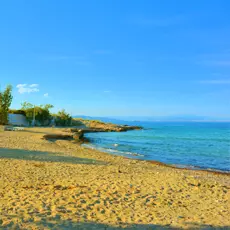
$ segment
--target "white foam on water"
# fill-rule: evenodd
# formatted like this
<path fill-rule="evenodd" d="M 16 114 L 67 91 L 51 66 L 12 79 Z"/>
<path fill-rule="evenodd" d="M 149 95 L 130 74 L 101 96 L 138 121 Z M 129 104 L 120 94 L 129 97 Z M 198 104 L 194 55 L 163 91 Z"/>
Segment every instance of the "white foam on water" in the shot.
<path fill-rule="evenodd" d="M 100 147 L 97 147 L 91 144 L 83 144 L 81 145 L 87 148 L 94 149 L 95 149 L 103 152 L 112 153 L 119 155 L 124 155 L 139 156 L 143 156 L 145 155 L 133 152 L 129 152 L 121 151 L 113 149 L 109 149 Z"/>

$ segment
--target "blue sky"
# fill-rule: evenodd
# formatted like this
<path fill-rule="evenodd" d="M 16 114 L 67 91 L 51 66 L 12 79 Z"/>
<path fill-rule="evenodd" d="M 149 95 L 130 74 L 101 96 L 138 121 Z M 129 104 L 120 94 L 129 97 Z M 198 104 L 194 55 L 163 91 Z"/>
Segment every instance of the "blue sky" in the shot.
<path fill-rule="evenodd" d="M 81 114 L 95 116 L 158 116 L 181 115 L 185 114 L 225 118 L 230 118 L 230 1 L 206 1 L 178 1 L 148 1 L 122 0 L 110 1 L 104 0 L 60 1 L 56 0 L 24 1 L 0 1 L 0 83 L 2 89 L 8 84 L 12 84 L 14 88 L 13 108 L 20 108 L 21 101 L 28 101 L 34 104 L 52 103 L 55 107 L 54 111 L 64 108 L 72 114 Z"/>

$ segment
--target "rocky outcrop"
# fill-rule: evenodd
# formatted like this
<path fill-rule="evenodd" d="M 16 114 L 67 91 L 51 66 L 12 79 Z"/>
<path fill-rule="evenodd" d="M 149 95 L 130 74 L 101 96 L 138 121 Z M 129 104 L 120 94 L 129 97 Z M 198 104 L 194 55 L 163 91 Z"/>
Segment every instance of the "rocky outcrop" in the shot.
<path fill-rule="evenodd" d="M 64 132 L 59 134 L 60 133 L 56 134 L 47 134 L 43 136 L 43 139 L 50 141 L 56 142 L 58 140 L 65 140 L 74 141 L 80 143 L 82 143 L 84 140 L 84 132 L 81 130 L 73 130 L 69 129 Z"/>
<path fill-rule="evenodd" d="M 61 140 L 71 140 L 73 139 L 73 135 L 71 134 L 47 134 L 43 136 L 43 138 L 50 141 Z"/>
<path fill-rule="evenodd" d="M 80 122 L 81 125 L 78 128 L 77 126 L 73 128 L 73 127 L 65 129 L 63 133 L 61 134 L 48 134 L 43 136 L 44 139 L 52 141 L 59 140 L 70 140 L 74 141 L 78 143 L 87 142 L 87 140 L 84 136 L 84 133 L 101 132 L 123 132 L 131 130 L 139 130 L 143 128 L 139 126 L 118 125 L 110 123 L 105 123 L 100 121 L 96 121 L 86 120 L 81 119 Z"/>
<path fill-rule="evenodd" d="M 82 130 L 86 133 L 87 132 L 122 132 L 132 130 L 139 130 L 143 128 L 139 126 L 136 126 L 120 125 L 109 123 L 107 123 L 95 120 L 89 120 L 79 119 L 80 122 L 85 126 Z"/>
<path fill-rule="evenodd" d="M 84 136 L 84 134 L 83 130 L 79 129 L 81 130 L 76 130 L 78 131 L 74 130 L 76 131 L 72 133 L 75 133 L 73 134 L 73 138 L 74 140 L 79 142 L 83 140 Z"/>

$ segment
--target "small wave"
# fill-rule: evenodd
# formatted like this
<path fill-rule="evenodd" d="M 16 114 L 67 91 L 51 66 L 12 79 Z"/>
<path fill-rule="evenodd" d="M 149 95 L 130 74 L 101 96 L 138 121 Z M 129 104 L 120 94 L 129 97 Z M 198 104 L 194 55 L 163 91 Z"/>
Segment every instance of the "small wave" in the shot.
<path fill-rule="evenodd" d="M 105 152 L 110 153 L 114 153 L 118 155 L 129 155 L 136 156 L 140 156 L 144 157 L 145 155 L 133 152 L 120 151 L 118 150 L 107 148 L 98 147 L 91 144 L 83 144 L 81 145 L 87 148 L 94 149 Z"/>

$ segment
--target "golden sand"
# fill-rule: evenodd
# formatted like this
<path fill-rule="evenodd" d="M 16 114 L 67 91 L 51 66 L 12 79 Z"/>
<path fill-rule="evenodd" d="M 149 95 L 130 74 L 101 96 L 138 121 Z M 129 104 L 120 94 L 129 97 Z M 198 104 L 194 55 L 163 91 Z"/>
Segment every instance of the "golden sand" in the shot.
<path fill-rule="evenodd" d="M 0 158 L 0 228 L 7 229 L 118 229 L 122 228 L 137 229 L 143 229 L 182 228 L 189 229 L 213 227 L 230 229 L 230 176 L 203 171 L 195 171 L 168 167 L 144 161 L 133 160 L 111 155 L 82 147 L 70 141 L 59 140 L 52 142 L 42 139 L 45 133 L 58 133 L 62 131 L 55 129 L 47 129 L 37 128 L 24 131 L 12 132 L 13 131 L 0 132 L 0 148 L 50 152 L 50 156 L 55 153 L 63 159 L 73 157 L 77 159 L 74 164 L 66 162 L 51 162 L 34 158 L 15 159 L 17 154 L 9 156 L 12 158 Z M 87 163 L 78 162 L 82 158 Z"/>

